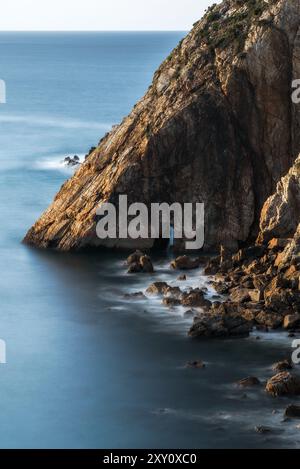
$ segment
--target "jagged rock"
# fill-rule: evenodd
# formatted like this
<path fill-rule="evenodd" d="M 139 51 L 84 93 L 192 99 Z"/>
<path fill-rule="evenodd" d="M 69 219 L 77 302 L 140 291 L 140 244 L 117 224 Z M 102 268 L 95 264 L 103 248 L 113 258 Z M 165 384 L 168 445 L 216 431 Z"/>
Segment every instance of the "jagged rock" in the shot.
<path fill-rule="evenodd" d="M 212 7 L 155 73 L 153 82 L 146 94 L 123 121 L 108 134 L 80 167 L 72 178 L 64 184 L 51 205 L 25 236 L 27 244 L 64 250 L 81 249 L 90 246 L 127 247 L 145 249 L 153 247 L 154 239 L 98 239 L 96 232 L 96 209 L 103 202 L 118 203 L 118 194 L 128 194 L 128 203 L 143 202 L 149 207 L 151 203 L 160 200 L 170 203 L 191 201 L 205 203 L 205 248 L 218 248 L 221 244 L 226 248 L 237 249 L 239 243 L 247 241 L 258 234 L 260 209 L 269 195 L 274 192 L 277 182 L 287 172 L 300 150 L 300 119 L 296 104 L 290 99 L 292 79 L 300 77 L 299 5 L 296 0 L 253 1 L 227 0 Z M 266 223 L 262 225 L 263 232 L 267 226 L 268 235 L 281 237 L 281 231 L 276 236 Z M 286 214 L 286 221 L 290 225 L 294 218 Z"/>
<path fill-rule="evenodd" d="M 198 259 L 192 259 L 188 256 L 184 255 L 185 256 L 180 256 L 175 259 L 175 260 L 171 262 L 171 266 L 173 269 L 180 270 L 188 270 L 198 268 L 200 264 L 200 260 Z"/>
<path fill-rule="evenodd" d="M 300 155 L 289 171 L 280 181 L 277 185 L 277 188 L 275 194 L 268 198 L 264 205 L 261 213 L 260 228 L 260 233 L 258 239 L 260 243 L 269 241 L 273 238 L 289 238 L 293 237 L 300 220 Z"/>
<path fill-rule="evenodd" d="M 76 155 L 72 156 L 74 157 L 66 157 L 63 162 L 66 166 L 71 167 L 77 166 L 80 165 L 80 158 Z"/>
<path fill-rule="evenodd" d="M 268 249 L 275 251 L 281 250 L 285 248 L 289 243 L 291 240 L 292 239 L 280 238 L 274 238 L 270 240 L 268 244 Z"/>
<path fill-rule="evenodd" d="M 268 312 L 266 309 L 266 311 L 262 311 L 258 314 L 256 315 L 255 320 L 258 324 L 267 328 L 273 329 L 277 329 L 281 327 L 283 322 L 283 318 L 280 314 L 272 312 Z"/>
<path fill-rule="evenodd" d="M 259 302 L 263 299 L 264 295 L 263 296 L 263 291 L 258 289 L 254 289 L 252 290 L 248 290 L 249 298 L 250 296 L 251 301 L 255 302 Z"/>
<path fill-rule="evenodd" d="M 237 382 L 238 386 L 243 387 L 247 387 L 256 386 L 260 384 L 260 382 L 258 378 L 250 376 L 251 377 L 247 377 Z"/>
<path fill-rule="evenodd" d="M 182 294 L 181 303 L 184 306 L 191 307 L 195 307 L 208 308 L 211 306 L 211 302 L 209 300 L 205 299 L 203 291 L 199 289 L 195 289 L 188 292 L 185 292 Z"/>
<path fill-rule="evenodd" d="M 300 314 L 291 314 L 285 316 L 284 319 L 283 327 L 286 329 L 295 329 L 300 328 Z"/>
<path fill-rule="evenodd" d="M 189 332 L 189 336 L 195 338 L 216 338 L 239 337 L 247 337 L 251 329 L 250 323 L 238 315 L 215 314 L 209 313 L 204 313 L 194 319 L 194 323 Z"/>
<path fill-rule="evenodd" d="M 266 392 L 270 394 L 275 397 L 285 395 L 300 395 L 300 378 L 286 371 L 277 374 L 270 379 L 268 381 L 266 385 Z"/>
<path fill-rule="evenodd" d="M 286 409 L 284 415 L 287 418 L 300 418 L 300 406 L 298 405 L 289 405 Z"/>
<path fill-rule="evenodd" d="M 137 273 L 142 272 L 142 267 L 140 263 L 138 262 L 134 262 L 130 264 L 128 269 L 128 273 Z"/>
<path fill-rule="evenodd" d="M 239 303 L 242 303 L 247 301 L 250 300 L 249 290 L 244 288 L 237 287 L 233 289 L 232 289 L 230 293 L 230 297 L 231 301 Z"/>
<path fill-rule="evenodd" d="M 154 295 L 163 295 L 168 288 L 170 288 L 168 284 L 165 282 L 155 282 L 149 286 L 146 291 L 147 294 Z"/>

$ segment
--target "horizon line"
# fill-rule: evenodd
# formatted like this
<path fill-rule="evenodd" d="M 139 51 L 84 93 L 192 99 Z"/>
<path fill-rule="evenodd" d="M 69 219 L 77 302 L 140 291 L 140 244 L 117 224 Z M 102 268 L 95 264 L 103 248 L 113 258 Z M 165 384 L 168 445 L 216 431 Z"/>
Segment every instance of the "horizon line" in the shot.
<path fill-rule="evenodd" d="M 138 30 L 103 30 L 52 30 L 48 29 L 50 30 L 0 30 L 0 34 L 3 33 L 61 33 L 93 33 L 112 32 L 116 33 L 121 32 L 129 32 L 127 33 L 133 32 L 131 33 L 138 32 L 140 33 L 145 32 L 186 32 L 190 31 L 189 29 L 185 30 L 186 29 L 160 29 Z"/>

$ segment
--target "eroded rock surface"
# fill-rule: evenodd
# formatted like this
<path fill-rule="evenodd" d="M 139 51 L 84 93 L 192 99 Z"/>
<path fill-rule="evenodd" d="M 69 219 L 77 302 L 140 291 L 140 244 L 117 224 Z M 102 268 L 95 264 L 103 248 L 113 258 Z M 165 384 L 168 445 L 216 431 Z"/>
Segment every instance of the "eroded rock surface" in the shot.
<path fill-rule="evenodd" d="M 143 202 L 148 205 L 152 202 L 205 202 L 205 247 L 237 248 L 238 243 L 257 235 L 261 208 L 268 196 L 274 192 L 277 182 L 289 169 L 300 150 L 300 118 L 298 106 L 291 101 L 291 81 L 300 77 L 300 3 L 296 0 L 250 0 L 243 2 L 236 0 L 226 0 L 209 10 L 159 68 L 147 93 L 124 120 L 102 139 L 98 147 L 92 151 L 72 178 L 64 184 L 51 205 L 26 235 L 25 241 L 32 245 L 57 248 L 62 250 L 79 249 L 87 246 L 130 247 L 145 249 L 153 246 L 153 240 L 100 240 L 96 235 L 96 208 L 103 202 L 117 203 L 119 194 L 128 194 L 128 203 Z"/>

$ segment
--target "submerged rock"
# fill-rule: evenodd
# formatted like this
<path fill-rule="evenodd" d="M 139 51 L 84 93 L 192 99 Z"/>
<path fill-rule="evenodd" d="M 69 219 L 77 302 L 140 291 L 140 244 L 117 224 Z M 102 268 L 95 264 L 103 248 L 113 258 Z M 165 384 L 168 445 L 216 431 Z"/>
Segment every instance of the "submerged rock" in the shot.
<path fill-rule="evenodd" d="M 63 162 L 66 165 L 64 166 L 72 167 L 80 165 L 80 158 L 76 155 L 72 156 L 74 157 L 66 157 Z"/>
<path fill-rule="evenodd" d="M 260 384 L 260 382 L 258 378 L 252 376 L 245 378 L 237 382 L 238 386 L 243 387 L 247 387 L 256 386 Z"/>
<path fill-rule="evenodd" d="M 206 368 L 206 367 L 205 363 L 201 360 L 197 360 L 195 361 L 191 361 L 187 362 L 186 366 L 187 368 L 202 369 Z"/>

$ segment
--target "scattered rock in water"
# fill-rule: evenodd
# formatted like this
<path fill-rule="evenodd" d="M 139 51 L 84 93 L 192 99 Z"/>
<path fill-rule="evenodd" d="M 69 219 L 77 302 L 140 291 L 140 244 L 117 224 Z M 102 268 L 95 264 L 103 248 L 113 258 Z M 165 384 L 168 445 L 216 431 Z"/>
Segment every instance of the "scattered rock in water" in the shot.
<path fill-rule="evenodd" d="M 149 286 L 146 291 L 147 294 L 152 295 L 163 295 L 168 288 L 170 288 L 168 284 L 165 282 L 155 282 Z"/>
<path fill-rule="evenodd" d="M 143 292 L 136 292 L 132 293 L 128 293 L 124 295 L 124 298 L 127 299 L 144 299 L 146 298 Z"/>
<path fill-rule="evenodd" d="M 289 405 L 286 409 L 284 415 L 284 417 L 289 418 L 300 418 L 300 406 L 298 405 Z"/>
<path fill-rule="evenodd" d="M 272 432 L 272 429 L 270 427 L 264 426 L 256 426 L 255 429 L 256 432 L 260 434 L 267 434 Z"/>
<path fill-rule="evenodd" d="M 284 359 L 286 360 L 283 360 L 273 364 L 272 366 L 272 370 L 276 372 L 280 372 L 288 370 L 290 370 L 293 368 L 292 364 L 289 359 Z"/>
<path fill-rule="evenodd" d="M 179 281 L 183 281 L 187 280 L 187 276 L 184 274 L 182 275 L 181 275 L 176 279 Z"/>
<path fill-rule="evenodd" d="M 182 293 L 182 292 L 179 287 L 177 287 L 167 286 L 164 291 L 163 294 L 167 297 L 172 297 L 177 299 L 181 299 Z"/>
<path fill-rule="evenodd" d="M 275 397 L 286 395 L 300 395 L 300 378 L 286 371 L 277 374 L 268 380 L 266 387 L 266 392 L 271 395 Z"/>
<path fill-rule="evenodd" d="M 199 267 L 200 263 L 200 259 L 192 259 L 188 256 L 187 255 L 183 255 L 178 257 L 174 260 L 171 263 L 171 267 L 176 270 L 189 270 L 194 269 Z"/>
<path fill-rule="evenodd" d="M 249 377 L 247 377 L 237 382 L 238 386 L 243 387 L 247 387 L 256 386 L 261 384 L 259 379 L 255 377 L 251 376 Z"/>
<path fill-rule="evenodd" d="M 202 369 L 206 368 L 206 367 L 205 363 L 201 360 L 197 360 L 195 361 L 191 361 L 187 362 L 186 367 L 189 368 L 198 369 Z"/>
<path fill-rule="evenodd" d="M 172 297 L 164 297 L 162 301 L 165 306 L 172 307 L 180 305 L 180 300 Z"/>
<path fill-rule="evenodd" d="M 183 306 L 192 307 L 210 308 L 211 307 L 211 303 L 209 300 L 205 299 L 203 291 L 199 289 L 193 289 L 188 292 L 184 292 L 182 295 L 181 303 Z"/>
<path fill-rule="evenodd" d="M 64 166 L 72 167 L 80 165 L 80 158 L 76 155 L 72 156 L 74 157 L 66 157 L 63 161 L 63 163 L 66 165 Z"/>
<path fill-rule="evenodd" d="M 128 271 L 128 273 L 137 273 L 141 272 L 146 273 L 153 273 L 154 271 L 153 265 L 150 257 L 141 252 L 142 251 L 137 250 L 127 258 L 127 265 L 129 266 Z"/>

